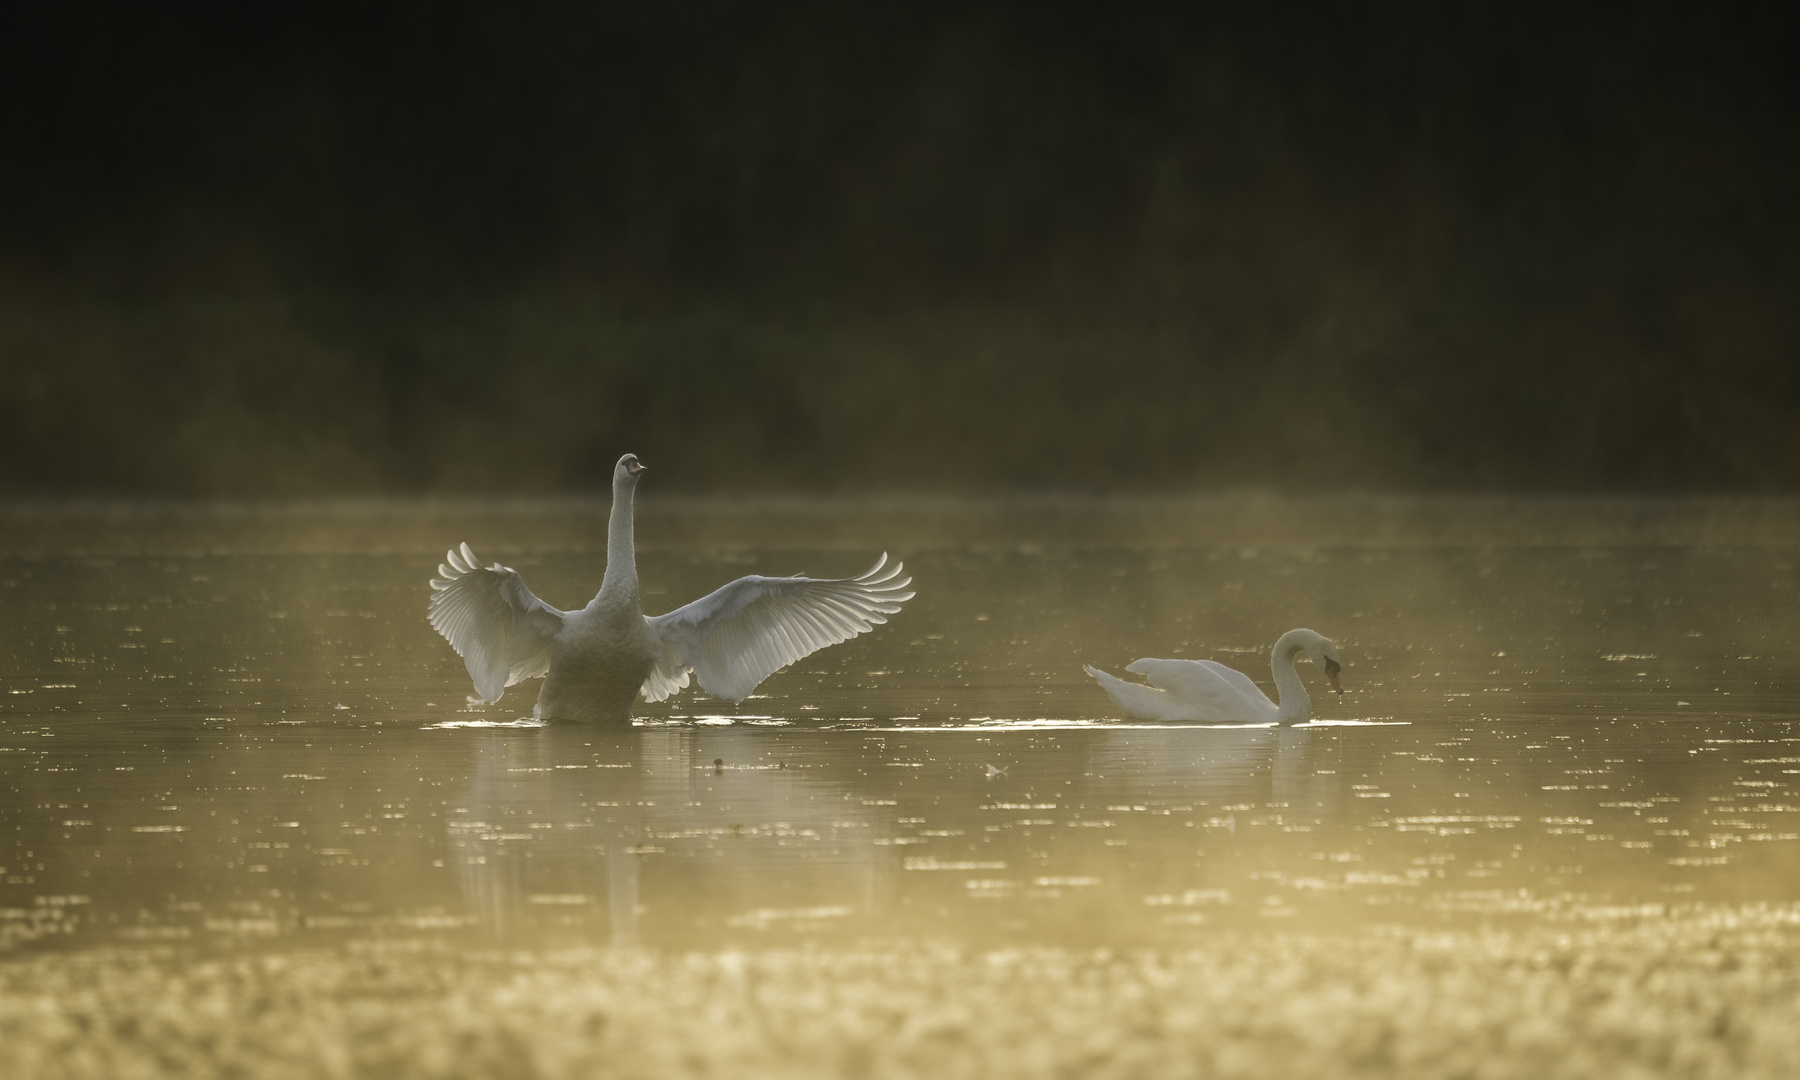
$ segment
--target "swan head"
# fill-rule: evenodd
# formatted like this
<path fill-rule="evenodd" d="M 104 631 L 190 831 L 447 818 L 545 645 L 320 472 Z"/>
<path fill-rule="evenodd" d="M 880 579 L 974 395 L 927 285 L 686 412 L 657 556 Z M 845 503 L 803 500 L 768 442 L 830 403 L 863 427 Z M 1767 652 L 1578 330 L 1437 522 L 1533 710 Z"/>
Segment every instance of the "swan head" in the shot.
<path fill-rule="evenodd" d="M 1339 677 L 1341 669 L 1341 660 L 1334 644 L 1321 635 L 1309 630 L 1295 632 L 1301 635 L 1301 645 L 1317 667 L 1324 672 L 1333 690 L 1341 695 L 1342 689 Z"/>
<path fill-rule="evenodd" d="M 635 454 L 628 453 L 620 458 L 615 468 L 615 483 L 634 483 L 646 469 Z"/>

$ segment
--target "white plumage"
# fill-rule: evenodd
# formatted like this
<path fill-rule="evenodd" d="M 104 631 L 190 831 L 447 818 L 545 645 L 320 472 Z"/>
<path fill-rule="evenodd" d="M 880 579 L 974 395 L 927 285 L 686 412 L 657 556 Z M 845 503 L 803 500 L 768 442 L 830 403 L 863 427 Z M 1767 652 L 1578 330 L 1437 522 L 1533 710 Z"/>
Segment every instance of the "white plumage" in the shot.
<path fill-rule="evenodd" d="M 697 678 L 701 689 L 739 703 L 765 678 L 821 648 L 847 640 L 883 623 L 914 595 L 898 561 L 889 567 L 885 553 L 867 573 L 848 579 L 746 576 L 674 611 L 647 619 L 639 608 L 632 521 L 632 496 L 644 467 L 629 453 L 616 466 L 606 571 L 598 595 L 581 611 L 561 612 L 533 595 L 515 570 L 496 563 L 484 568 L 466 543 L 449 552 L 432 587 L 429 621 L 464 659 L 478 694 L 488 703 L 499 699 L 505 688 L 525 679 L 546 676 L 536 711 L 539 717 L 587 720 L 626 720 L 636 697 L 661 702 Z"/>
<path fill-rule="evenodd" d="M 446 553 L 446 562 L 439 567 L 440 579 L 433 579 L 429 620 L 463 658 L 479 695 L 486 701 L 498 700 L 505 688 L 525 679 L 543 676 L 551 665 L 555 635 L 562 629 L 568 614 L 549 606 L 532 594 L 516 571 L 497 563 L 484 569 L 467 543 Z"/>
<path fill-rule="evenodd" d="M 904 590 L 911 578 L 899 578 L 903 564 L 888 566 L 885 552 L 870 570 L 852 579 L 746 576 L 672 612 L 645 620 L 662 644 L 662 652 L 644 686 L 644 697 L 659 702 L 687 685 L 691 671 L 702 689 L 727 700 L 741 701 L 768 675 L 826 646 L 840 643 L 884 622 L 915 594 Z"/>
<path fill-rule="evenodd" d="M 1310 718 L 1310 699 L 1295 667 L 1303 652 L 1327 675 L 1333 689 L 1341 691 L 1338 678 L 1341 662 L 1333 643 L 1309 629 L 1294 629 L 1283 635 L 1272 650 L 1271 666 L 1279 701 L 1271 701 L 1247 675 L 1213 661 L 1141 658 L 1126 666 L 1127 671 L 1145 676 L 1146 683 L 1127 682 L 1091 666 L 1084 667 L 1124 712 L 1136 718 L 1167 722 L 1242 723 L 1302 723 Z"/>

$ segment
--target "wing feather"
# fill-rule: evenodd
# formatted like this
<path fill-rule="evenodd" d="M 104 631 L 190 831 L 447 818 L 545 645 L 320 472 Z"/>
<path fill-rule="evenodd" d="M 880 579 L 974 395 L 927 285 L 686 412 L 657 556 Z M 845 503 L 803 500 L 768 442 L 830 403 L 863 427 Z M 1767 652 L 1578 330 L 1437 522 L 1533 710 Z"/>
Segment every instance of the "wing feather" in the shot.
<path fill-rule="evenodd" d="M 1150 685 L 1167 691 L 1184 700 L 1211 710 L 1223 712 L 1243 710 L 1246 706 L 1259 710 L 1273 710 L 1274 704 L 1248 676 L 1237 670 L 1210 660 L 1192 660 L 1141 658 L 1126 666 L 1126 670 L 1143 676 Z"/>
<path fill-rule="evenodd" d="M 433 592 L 428 611 L 429 622 L 463 658 L 478 694 L 488 703 L 500 699 L 505 688 L 525 679 L 541 676 L 548 670 L 553 655 L 555 635 L 562 629 L 565 613 L 544 603 L 529 590 L 516 570 L 496 563 L 484 568 L 470 547 L 465 543 L 449 550 L 431 585 Z"/>
<path fill-rule="evenodd" d="M 710 694 L 741 702 L 765 677 L 820 649 L 846 640 L 884 623 L 915 595 L 899 561 L 889 566 L 885 552 L 871 569 L 858 577 L 839 579 L 748 576 L 728 584 L 705 597 L 647 622 L 662 644 L 661 656 L 641 690 L 646 700 L 660 701 L 688 685 L 691 672 Z"/>

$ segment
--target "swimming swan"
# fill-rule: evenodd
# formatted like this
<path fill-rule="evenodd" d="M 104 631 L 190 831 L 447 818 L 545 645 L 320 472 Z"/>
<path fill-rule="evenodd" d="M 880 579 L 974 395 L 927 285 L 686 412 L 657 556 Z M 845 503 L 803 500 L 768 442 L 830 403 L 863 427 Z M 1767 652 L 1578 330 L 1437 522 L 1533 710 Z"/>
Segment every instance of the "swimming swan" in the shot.
<path fill-rule="evenodd" d="M 1208 660 L 1139 659 L 1126 666 L 1127 671 L 1143 675 L 1149 685 L 1124 681 L 1088 665 L 1085 670 L 1129 716 L 1153 721 L 1227 723 L 1303 723 L 1310 718 L 1310 699 L 1295 667 L 1302 651 L 1325 672 L 1333 689 L 1341 694 L 1339 656 L 1331 641 L 1308 629 L 1293 629 L 1282 636 L 1274 646 L 1271 665 L 1280 704 L 1272 701 L 1245 674 Z"/>
<path fill-rule="evenodd" d="M 557 611 L 532 594 L 516 571 L 497 563 L 484 568 L 466 543 L 449 551 L 432 584 L 428 621 L 464 659 L 477 692 L 486 703 L 497 701 L 507 687 L 526 679 L 545 676 L 534 715 L 540 718 L 613 721 L 628 720 L 636 696 L 658 703 L 688 685 L 692 673 L 708 693 L 739 703 L 768 675 L 824 647 L 844 641 L 883 623 L 914 595 L 898 561 L 886 569 L 886 554 L 866 574 L 846 579 L 745 576 L 684 607 L 653 618 L 641 614 L 633 535 L 633 493 L 645 467 L 629 453 L 615 467 L 605 570 L 599 593 L 581 611 Z"/>

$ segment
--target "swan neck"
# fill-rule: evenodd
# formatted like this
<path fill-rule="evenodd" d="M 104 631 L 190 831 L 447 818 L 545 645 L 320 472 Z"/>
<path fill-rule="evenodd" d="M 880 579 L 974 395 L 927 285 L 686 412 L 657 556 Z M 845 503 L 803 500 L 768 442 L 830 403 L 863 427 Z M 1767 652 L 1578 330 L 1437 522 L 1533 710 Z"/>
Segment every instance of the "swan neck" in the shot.
<path fill-rule="evenodd" d="M 1310 718 L 1310 698 L 1296 669 L 1297 662 L 1304 648 L 1292 631 L 1277 641 L 1272 658 L 1272 674 L 1277 690 L 1277 721 L 1285 723 L 1300 723 Z"/>
<path fill-rule="evenodd" d="M 635 599 L 638 593 L 638 579 L 635 562 L 633 498 L 635 485 L 622 479 L 615 482 L 608 531 L 606 566 L 600 591 L 597 598 L 621 595 Z"/>

